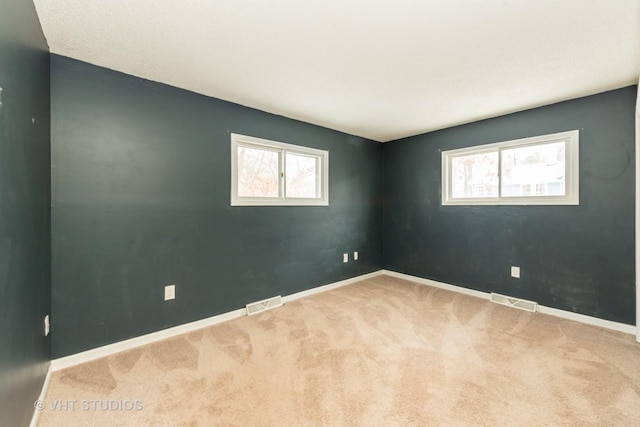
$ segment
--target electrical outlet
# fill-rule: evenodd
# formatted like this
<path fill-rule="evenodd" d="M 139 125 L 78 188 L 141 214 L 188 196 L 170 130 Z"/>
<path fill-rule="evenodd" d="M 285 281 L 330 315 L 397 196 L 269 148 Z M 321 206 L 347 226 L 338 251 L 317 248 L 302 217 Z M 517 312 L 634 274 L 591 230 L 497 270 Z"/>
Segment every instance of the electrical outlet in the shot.
<path fill-rule="evenodd" d="M 358 260 L 359 256 L 358 252 L 356 251 L 354 251 L 353 254 L 353 260 L 356 261 Z"/>
<path fill-rule="evenodd" d="M 49 315 L 46 315 L 44 319 L 44 335 L 47 336 L 49 335 L 50 331 L 50 324 Z"/>
<path fill-rule="evenodd" d="M 516 266 L 511 266 L 511 277 L 516 278 L 520 278 L 520 267 Z"/>
<path fill-rule="evenodd" d="M 166 285 L 164 289 L 164 300 L 171 300 L 175 299 L 175 285 Z"/>
<path fill-rule="evenodd" d="M 343 263 L 348 263 L 349 259 L 349 255 L 348 253 L 344 253 L 343 256 Z"/>

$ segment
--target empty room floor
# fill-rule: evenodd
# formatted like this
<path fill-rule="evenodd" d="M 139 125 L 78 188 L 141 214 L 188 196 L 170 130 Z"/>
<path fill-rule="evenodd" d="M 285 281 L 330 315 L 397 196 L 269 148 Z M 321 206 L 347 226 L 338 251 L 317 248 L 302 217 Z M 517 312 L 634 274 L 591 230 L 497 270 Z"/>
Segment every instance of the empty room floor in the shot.
<path fill-rule="evenodd" d="M 640 426 L 640 347 L 633 336 L 554 317 L 496 305 L 489 301 L 386 276 L 380 276 L 292 302 L 279 308 L 248 317 L 240 318 L 53 373 L 38 426 L 458 426 L 532 425 L 559 426 Z"/>

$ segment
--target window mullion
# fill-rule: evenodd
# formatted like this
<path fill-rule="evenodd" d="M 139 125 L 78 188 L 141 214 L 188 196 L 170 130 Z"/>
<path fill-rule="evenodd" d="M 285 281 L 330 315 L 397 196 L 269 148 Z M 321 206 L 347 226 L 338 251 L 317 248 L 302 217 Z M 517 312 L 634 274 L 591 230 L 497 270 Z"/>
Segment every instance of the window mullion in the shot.
<path fill-rule="evenodd" d="M 280 158 L 279 165 L 280 166 L 279 173 L 279 182 L 280 196 L 282 200 L 286 199 L 286 181 L 285 176 L 286 164 L 285 166 L 286 158 L 286 153 L 283 148 L 279 153 Z"/>

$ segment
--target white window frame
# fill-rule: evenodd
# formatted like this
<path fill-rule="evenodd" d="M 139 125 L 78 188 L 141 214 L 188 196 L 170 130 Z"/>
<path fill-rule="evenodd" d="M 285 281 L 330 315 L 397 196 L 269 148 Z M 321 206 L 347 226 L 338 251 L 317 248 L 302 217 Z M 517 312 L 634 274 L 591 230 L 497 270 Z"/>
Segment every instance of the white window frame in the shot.
<path fill-rule="evenodd" d="M 255 137 L 231 133 L 231 206 L 329 206 L 329 152 L 327 151 L 269 140 Z M 238 147 L 247 147 L 278 152 L 279 156 L 279 197 L 239 197 L 238 192 Z M 318 171 L 317 182 L 320 187 L 319 192 L 320 196 L 316 198 L 300 198 L 286 197 L 286 153 L 298 154 L 318 158 Z"/>
<path fill-rule="evenodd" d="M 558 133 L 495 143 L 445 151 L 442 152 L 442 206 L 479 205 L 579 205 L 579 129 Z M 505 197 L 459 198 L 452 198 L 452 158 L 490 152 L 499 152 L 499 180 L 498 184 L 499 192 L 501 191 L 501 157 L 500 152 L 505 149 L 554 143 L 555 142 L 565 142 L 565 196 L 543 196 Z"/>

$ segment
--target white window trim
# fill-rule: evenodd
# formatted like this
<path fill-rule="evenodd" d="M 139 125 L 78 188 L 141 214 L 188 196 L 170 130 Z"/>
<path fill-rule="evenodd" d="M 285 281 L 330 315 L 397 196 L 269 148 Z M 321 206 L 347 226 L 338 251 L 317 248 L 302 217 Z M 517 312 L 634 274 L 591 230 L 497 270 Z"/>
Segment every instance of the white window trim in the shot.
<path fill-rule="evenodd" d="M 579 205 L 579 129 L 565 132 L 482 145 L 446 151 L 442 151 L 442 206 L 479 205 Z M 496 197 L 470 198 L 452 198 L 452 166 L 452 161 L 454 157 L 471 155 L 486 152 L 500 151 L 507 148 L 521 147 L 546 143 L 560 142 L 566 140 L 565 155 L 566 174 L 565 179 L 565 196 Z"/>
<path fill-rule="evenodd" d="M 231 206 L 329 206 L 329 169 L 328 165 L 329 159 L 329 152 L 327 151 L 243 135 L 231 133 Z M 256 147 L 279 152 L 281 168 L 280 172 L 279 197 L 238 197 L 238 161 L 237 154 L 239 146 Z M 299 198 L 285 197 L 286 176 L 284 176 L 286 157 L 286 152 L 317 157 L 319 162 L 319 172 L 320 198 Z"/>

